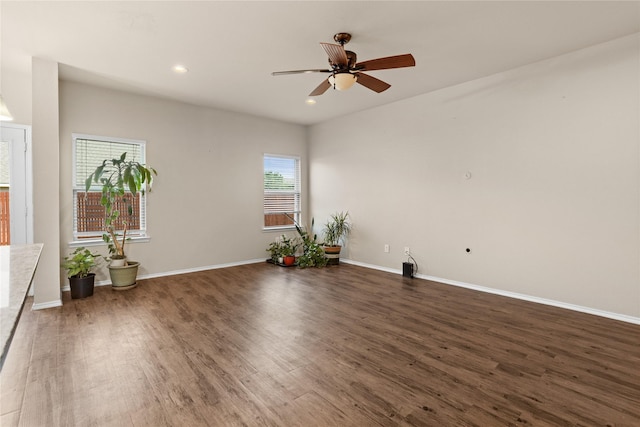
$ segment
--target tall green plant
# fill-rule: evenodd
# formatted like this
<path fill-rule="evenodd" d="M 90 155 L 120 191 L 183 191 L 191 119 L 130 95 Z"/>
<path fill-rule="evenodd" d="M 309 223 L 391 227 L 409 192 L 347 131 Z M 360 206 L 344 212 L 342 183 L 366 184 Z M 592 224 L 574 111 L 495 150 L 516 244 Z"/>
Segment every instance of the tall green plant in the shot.
<path fill-rule="evenodd" d="M 345 240 L 351 232 L 351 224 L 349 221 L 349 212 L 340 212 L 332 215 L 325 225 L 324 229 L 325 243 L 326 246 L 337 246 L 344 243 Z"/>
<path fill-rule="evenodd" d="M 312 235 L 295 221 L 294 222 L 296 229 L 302 241 L 303 253 L 298 259 L 298 266 L 303 268 L 310 267 L 323 267 L 328 263 L 321 243 L 317 241 L 317 234 Z M 311 225 L 311 229 L 313 229 L 314 223 L 314 219 L 312 219 Z"/>
<path fill-rule="evenodd" d="M 101 205 L 105 208 L 105 218 L 103 240 L 108 244 L 110 255 L 125 258 L 124 246 L 126 239 L 127 221 L 123 220 L 123 231 L 120 242 L 115 224 L 121 214 L 116 207 L 116 201 L 122 201 L 126 207 L 129 218 L 133 213 L 133 209 L 130 199 L 125 197 L 127 190 L 135 197 L 139 191 L 143 196 L 147 190 L 151 190 L 153 182 L 153 176 L 158 173 L 152 168 L 131 160 L 126 160 L 126 151 L 118 158 L 104 160 L 85 181 L 85 195 L 89 190 L 94 182 L 102 185 Z"/>

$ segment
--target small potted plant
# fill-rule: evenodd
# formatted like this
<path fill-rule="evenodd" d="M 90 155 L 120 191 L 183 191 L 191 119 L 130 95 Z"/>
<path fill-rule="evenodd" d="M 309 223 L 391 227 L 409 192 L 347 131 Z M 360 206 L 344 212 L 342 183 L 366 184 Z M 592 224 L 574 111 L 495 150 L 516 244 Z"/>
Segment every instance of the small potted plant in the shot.
<path fill-rule="evenodd" d="M 324 249 L 329 265 L 335 265 L 339 264 L 339 257 L 342 245 L 351 231 L 351 225 L 349 221 L 349 212 L 341 212 L 333 214 L 324 226 L 324 239 L 325 237 Z"/>
<path fill-rule="evenodd" d="M 66 269 L 70 285 L 72 299 L 84 298 L 93 295 L 95 280 L 95 273 L 90 272 L 96 265 L 101 255 L 94 253 L 83 247 L 77 247 L 73 253 L 68 256 L 64 257 L 64 261 L 62 264 L 62 268 Z"/>
<path fill-rule="evenodd" d="M 131 197 L 135 197 L 138 192 L 144 194 L 147 190 L 151 190 L 153 178 L 157 173 L 154 169 L 132 160 L 126 160 L 126 151 L 118 158 L 104 160 L 85 181 L 85 192 L 89 192 L 92 185 L 97 184 L 101 185 L 101 204 L 105 209 L 105 214 L 103 240 L 107 243 L 110 254 L 109 272 L 113 288 L 118 290 L 129 289 L 135 287 L 139 262 L 127 260 L 124 252 L 127 230 L 127 217 L 132 215 Z M 117 201 L 126 206 L 126 212 L 122 213 L 117 209 Z M 122 235 L 117 228 L 117 222 L 122 215 L 123 219 L 121 222 L 123 226 Z"/>
<path fill-rule="evenodd" d="M 299 244 L 296 238 L 290 238 L 285 235 L 280 235 L 273 243 L 272 241 L 267 249 L 270 254 L 270 260 L 275 264 L 290 266 L 295 264 L 295 254 Z"/>
<path fill-rule="evenodd" d="M 291 266 L 295 264 L 295 258 L 296 260 L 295 254 L 297 249 L 299 245 L 295 238 L 292 239 L 282 234 L 281 239 L 281 252 L 283 259 L 284 265 Z"/>
<path fill-rule="evenodd" d="M 275 241 L 271 242 L 266 250 L 270 253 L 270 257 L 269 261 L 275 264 L 283 264 L 282 246 L 278 236 L 278 238 Z"/>

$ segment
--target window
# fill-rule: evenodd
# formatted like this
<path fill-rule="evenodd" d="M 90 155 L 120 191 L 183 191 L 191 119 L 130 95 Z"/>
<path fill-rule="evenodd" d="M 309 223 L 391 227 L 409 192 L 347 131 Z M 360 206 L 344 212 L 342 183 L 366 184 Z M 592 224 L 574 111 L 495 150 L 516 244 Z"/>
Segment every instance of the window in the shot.
<path fill-rule="evenodd" d="M 100 204 L 101 194 L 101 185 L 94 183 L 85 195 L 85 182 L 88 176 L 106 159 L 118 158 L 126 151 L 128 160 L 134 160 L 145 164 L 145 142 L 115 138 L 73 134 L 73 235 L 75 241 L 85 241 L 89 239 L 102 239 L 105 210 Z M 123 227 L 122 221 L 127 220 L 127 235 L 133 238 L 140 237 L 146 237 L 146 196 L 138 192 L 135 197 L 128 193 L 128 204 L 132 207 L 130 216 L 124 202 L 118 208 L 121 214 L 117 228 L 121 231 Z"/>
<path fill-rule="evenodd" d="M 264 229 L 290 228 L 294 225 L 294 221 L 300 223 L 301 206 L 300 159 L 297 157 L 270 155 L 264 154 Z"/>

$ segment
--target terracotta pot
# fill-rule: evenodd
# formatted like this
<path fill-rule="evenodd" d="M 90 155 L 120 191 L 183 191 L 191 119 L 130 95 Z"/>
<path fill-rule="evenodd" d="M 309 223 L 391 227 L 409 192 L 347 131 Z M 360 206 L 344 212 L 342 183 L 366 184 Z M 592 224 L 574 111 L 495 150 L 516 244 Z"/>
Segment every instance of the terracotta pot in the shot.
<path fill-rule="evenodd" d="M 291 266 L 295 264 L 295 256 L 285 256 L 284 259 L 284 264 L 287 266 Z"/>

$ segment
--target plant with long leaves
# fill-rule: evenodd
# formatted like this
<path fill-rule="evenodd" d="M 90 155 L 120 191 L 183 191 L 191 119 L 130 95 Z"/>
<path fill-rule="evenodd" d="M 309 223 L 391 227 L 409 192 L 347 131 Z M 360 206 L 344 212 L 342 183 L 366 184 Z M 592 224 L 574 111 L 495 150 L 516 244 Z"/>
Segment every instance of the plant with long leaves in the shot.
<path fill-rule="evenodd" d="M 294 219 L 294 224 L 297 231 L 302 242 L 303 249 L 303 253 L 298 259 L 298 266 L 302 268 L 311 267 L 324 267 L 328 262 L 322 247 L 322 243 L 317 241 L 317 234 L 312 235 L 296 221 Z M 314 219 L 312 218 L 310 230 L 312 230 L 314 225 Z"/>
<path fill-rule="evenodd" d="M 118 158 L 104 160 L 85 181 L 85 197 L 94 183 L 102 185 L 100 204 L 105 208 L 105 215 L 103 239 L 107 244 L 112 258 L 125 258 L 124 246 L 126 241 L 127 225 L 126 219 L 122 220 L 123 228 L 121 237 L 117 231 L 116 223 L 121 214 L 117 208 L 117 201 L 122 202 L 126 208 L 128 217 L 133 216 L 133 207 L 130 198 L 125 195 L 131 192 L 131 197 L 135 197 L 139 191 L 142 195 L 151 190 L 154 178 L 157 174 L 156 170 L 133 160 L 126 160 L 126 151 Z"/>
<path fill-rule="evenodd" d="M 324 229 L 325 243 L 328 246 L 337 246 L 344 243 L 345 240 L 351 232 L 351 224 L 348 219 L 349 217 L 349 212 L 340 212 L 332 215 L 325 225 Z"/>

